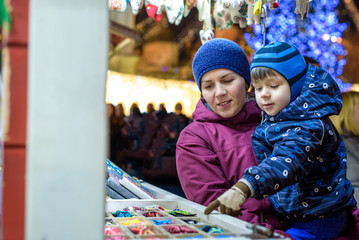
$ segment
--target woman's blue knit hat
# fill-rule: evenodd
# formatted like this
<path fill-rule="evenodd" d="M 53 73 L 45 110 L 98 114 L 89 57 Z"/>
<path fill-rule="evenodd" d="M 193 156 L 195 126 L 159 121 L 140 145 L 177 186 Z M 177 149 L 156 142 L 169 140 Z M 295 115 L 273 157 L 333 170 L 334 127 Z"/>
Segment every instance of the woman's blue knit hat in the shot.
<path fill-rule="evenodd" d="M 192 65 L 193 74 L 196 82 L 201 92 L 201 79 L 204 74 L 211 70 L 223 68 L 232 70 L 241 75 L 250 86 L 250 67 L 248 59 L 241 47 L 236 43 L 230 40 L 221 38 L 216 38 L 207 42 L 200 47 L 194 57 Z"/>
<path fill-rule="evenodd" d="M 257 51 L 253 58 L 250 70 L 256 67 L 267 67 L 272 69 L 280 73 L 288 82 L 291 88 L 291 102 L 298 97 L 300 93 L 304 83 L 307 71 L 307 66 L 304 58 L 297 48 L 294 47 L 294 46 L 284 42 L 274 42 L 276 43 L 271 43 L 263 47 Z"/>

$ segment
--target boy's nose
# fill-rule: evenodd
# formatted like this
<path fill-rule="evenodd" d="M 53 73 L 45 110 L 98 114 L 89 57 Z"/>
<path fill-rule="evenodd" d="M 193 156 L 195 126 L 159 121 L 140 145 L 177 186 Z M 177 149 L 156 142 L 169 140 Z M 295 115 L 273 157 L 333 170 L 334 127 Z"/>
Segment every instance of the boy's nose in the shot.
<path fill-rule="evenodd" d="M 264 98 L 268 98 L 270 95 L 270 93 L 268 89 L 267 88 L 263 88 L 261 93 L 261 97 Z"/>

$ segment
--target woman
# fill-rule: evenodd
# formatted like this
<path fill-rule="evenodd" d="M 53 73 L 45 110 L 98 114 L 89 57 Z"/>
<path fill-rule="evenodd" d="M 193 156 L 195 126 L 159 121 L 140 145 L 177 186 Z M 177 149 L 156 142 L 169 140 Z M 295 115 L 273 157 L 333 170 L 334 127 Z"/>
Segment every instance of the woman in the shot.
<path fill-rule="evenodd" d="M 213 39 L 202 46 L 198 51 L 193 60 L 193 71 L 196 82 L 203 96 L 199 102 L 193 115 L 193 122 L 182 131 L 177 143 L 176 155 L 177 169 L 181 185 L 188 199 L 203 205 L 207 205 L 218 197 L 236 183 L 241 177 L 245 169 L 257 163 L 251 144 L 251 135 L 260 121 L 260 112 L 254 100 L 247 91 L 250 85 L 250 68 L 248 60 L 245 54 L 238 44 L 226 39 Z M 261 223 L 265 226 L 277 229 L 285 229 L 284 223 L 273 210 L 268 200 L 260 200 L 250 199 L 243 206 L 241 219 L 253 223 Z"/>
<path fill-rule="evenodd" d="M 250 68 L 248 60 L 242 49 L 234 42 L 224 39 L 213 39 L 202 45 L 196 54 L 193 61 L 193 73 L 197 84 L 203 96 L 198 103 L 193 116 L 193 122 L 182 131 L 177 142 L 176 155 L 177 170 L 183 191 L 188 199 L 206 206 L 236 184 L 242 176 L 245 169 L 251 166 L 258 165 L 251 144 L 251 134 L 260 122 L 260 111 L 251 95 L 247 90 L 250 85 Z M 251 198 L 241 206 L 242 216 L 238 217 L 245 221 L 276 229 L 278 233 L 290 237 L 285 231 L 288 227 L 287 221 L 281 218 L 273 209 L 268 199 L 258 200 Z M 351 229 L 350 234 L 355 238 L 345 237 L 340 239 L 356 239 L 357 231 L 355 224 L 359 222 L 358 210 L 351 220 Z"/>

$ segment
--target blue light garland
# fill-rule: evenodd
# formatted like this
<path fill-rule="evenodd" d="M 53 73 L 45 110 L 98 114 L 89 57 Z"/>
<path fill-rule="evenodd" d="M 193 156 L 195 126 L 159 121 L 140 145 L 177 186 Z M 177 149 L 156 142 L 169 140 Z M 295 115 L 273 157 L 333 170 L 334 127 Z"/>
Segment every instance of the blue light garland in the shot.
<path fill-rule="evenodd" d="M 314 0 L 310 2 L 310 10 L 309 15 L 302 20 L 300 14 L 295 14 L 296 1 L 290 0 L 280 0 L 278 9 L 269 11 L 266 21 L 267 26 L 265 44 L 276 41 L 284 41 L 295 45 L 301 53 L 316 60 L 322 68 L 327 70 L 336 80 L 342 91 L 351 87 L 351 84 L 345 83 L 338 78 L 343 72 L 343 67 L 346 63 L 345 56 L 348 54 L 342 44 L 342 33 L 347 29 L 347 23 L 338 23 L 338 19 L 335 10 L 340 0 Z M 253 33 L 245 33 L 244 38 L 251 48 L 256 51 L 262 46 L 263 42 L 262 26 L 258 25 L 253 25 Z"/>

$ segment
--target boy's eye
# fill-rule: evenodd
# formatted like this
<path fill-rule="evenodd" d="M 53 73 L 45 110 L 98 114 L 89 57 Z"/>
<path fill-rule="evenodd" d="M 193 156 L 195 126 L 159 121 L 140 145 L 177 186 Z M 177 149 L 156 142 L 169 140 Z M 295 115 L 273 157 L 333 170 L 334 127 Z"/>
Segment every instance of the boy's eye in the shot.
<path fill-rule="evenodd" d="M 255 87 L 254 89 L 255 91 L 259 91 L 263 88 L 257 87 Z"/>
<path fill-rule="evenodd" d="M 278 85 L 273 85 L 270 87 L 274 88 L 278 88 L 280 86 Z"/>

